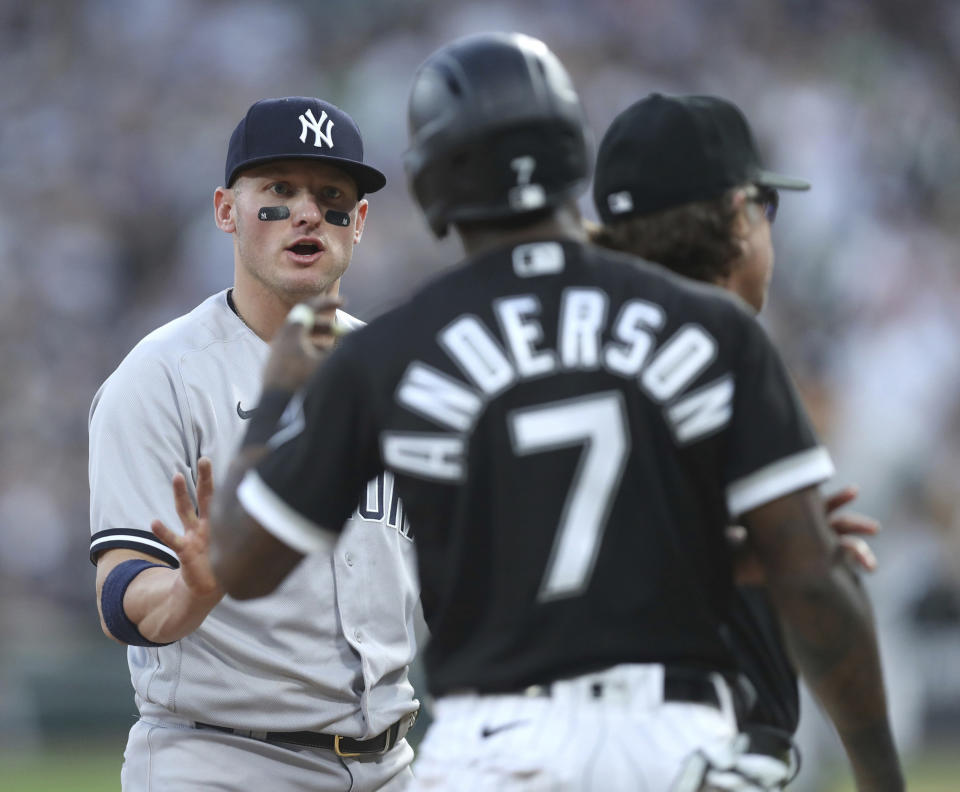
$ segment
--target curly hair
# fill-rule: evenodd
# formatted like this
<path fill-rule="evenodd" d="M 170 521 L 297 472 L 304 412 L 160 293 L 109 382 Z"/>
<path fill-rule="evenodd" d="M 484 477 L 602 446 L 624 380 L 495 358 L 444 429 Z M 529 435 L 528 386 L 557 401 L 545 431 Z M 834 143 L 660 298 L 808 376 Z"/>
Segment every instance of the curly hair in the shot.
<path fill-rule="evenodd" d="M 635 255 L 662 265 L 679 274 L 697 280 L 714 283 L 730 274 L 732 262 L 741 255 L 740 247 L 733 234 L 733 223 L 737 213 L 728 194 L 716 199 L 690 203 L 650 215 L 630 217 L 608 226 L 593 226 L 589 228 L 590 239 L 594 243 L 607 248 Z"/>

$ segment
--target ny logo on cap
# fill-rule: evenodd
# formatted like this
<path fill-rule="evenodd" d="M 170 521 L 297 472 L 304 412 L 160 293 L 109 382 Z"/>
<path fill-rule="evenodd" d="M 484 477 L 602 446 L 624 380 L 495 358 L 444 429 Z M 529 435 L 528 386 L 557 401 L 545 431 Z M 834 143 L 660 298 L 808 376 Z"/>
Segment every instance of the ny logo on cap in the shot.
<path fill-rule="evenodd" d="M 312 108 L 306 110 L 305 114 L 301 114 L 298 119 L 301 123 L 302 130 L 299 138 L 301 142 L 306 142 L 308 131 L 314 131 L 314 147 L 322 147 L 323 142 L 332 149 L 334 145 L 332 138 L 333 119 L 328 119 L 326 111 L 322 111 L 320 119 L 318 121 L 313 114 Z M 323 127 L 324 121 L 326 121 L 325 130 Z"/>

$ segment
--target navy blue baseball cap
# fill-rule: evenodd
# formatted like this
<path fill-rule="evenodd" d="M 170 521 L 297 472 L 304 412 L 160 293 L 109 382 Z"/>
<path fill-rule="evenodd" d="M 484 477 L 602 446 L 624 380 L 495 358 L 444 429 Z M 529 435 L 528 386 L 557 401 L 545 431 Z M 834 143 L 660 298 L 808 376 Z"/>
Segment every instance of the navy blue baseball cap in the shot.
<path fill-rule="evenodd" d="M 225 165 L 225 185 L 230 187 L 241 170 L 270 161 L 288 159 L 307 159 L 324 161 L 343 170 L 355 180 L 360 195 L 377 191 L 385 186 L 386 179 L 382 172 L 363 162 L 363 144 L 359 129 L 351 117 L 335 105 L 315 98 L 301 97 L 286 97 L 260 100 L 252 105 L 231 135 Z"/>
<path fill-rule="evenodd" d="M 752 132 L 744 115 L 733 102 L 714 96 L 667 96 L 654 93 L 628 107 L 611 124 L 600 145 L 595 169 L 594 202 L 605 224 L 631 216 L 651 214 L 688 203 L 719 198 L 727 189 L 746 184 L 755 184 L 777 189 L 806 190 L 811 186 L 807 181 L 771 172 L 762 166 Z"/>

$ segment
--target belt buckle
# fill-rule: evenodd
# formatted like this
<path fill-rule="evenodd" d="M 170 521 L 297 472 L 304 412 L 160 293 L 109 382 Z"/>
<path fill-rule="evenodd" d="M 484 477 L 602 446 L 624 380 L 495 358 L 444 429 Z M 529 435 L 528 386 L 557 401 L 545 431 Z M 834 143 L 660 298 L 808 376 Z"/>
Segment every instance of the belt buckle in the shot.
<path fill-rule="evenodd" d="M 336 733 L 333 737 L 333 752 L 338 756 L 349 758 L 353 756 L 363 756 L 363 751 L 345 751 L 340 749 L 340 735 Z"/>
<path fill-rule="evenodd" d="M 340 746 L 341 735 L 334 735 L 334 751 L 337 756 L 346 758 L 357 757 L 365 754 L 363 752 L 347 752 L 342 750 Z"/>
<path fill-rule="evenodd" d="M 342 737 L 339 735 L 334 735 L 334 751 L 337 756 L 347 758 L 353 758 L 361 756 L 382 755 L 386 754 L 393 746 L 393 742 L 392 738 L 398 725 L 393 724 L 384 733 L 384 745 L 382 749 L 365 751 L 356 751 L 352 752 L 342 750 L 340 745 Z"/>

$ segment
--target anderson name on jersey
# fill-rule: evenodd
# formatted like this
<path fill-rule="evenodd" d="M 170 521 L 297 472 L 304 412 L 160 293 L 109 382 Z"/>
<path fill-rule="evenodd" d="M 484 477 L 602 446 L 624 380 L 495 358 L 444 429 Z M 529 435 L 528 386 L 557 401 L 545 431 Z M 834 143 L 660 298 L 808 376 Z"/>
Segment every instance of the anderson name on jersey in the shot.
<path fill-rule="evenodd" d="M 461 314 L 442 329 L 435 340 L 469 381 L 458 380 L 417 359 L 406 369 L 395 396 L 399 404 L 450 431 L 436 436 L 385 432 L 382 441 L 385 464 L 421 477 L 458 481 L 463 479 L 467 437 L 489 401 L 516 383 L 561 372 L 602 370 L 619 377 L 636 378 L 642 391 L 657 404 L 665 405 L 663 415 L 679 445 L 694 441 L 725 426 L 731 418 L 734 382 L 729 370 L 688 394 L 693 383 L 717 355 L 717 341 L 702 325 L 685 323 L 664 342 L 657 336 L 667 323 L 664 308 L 648 300 L 633 297 L 622 304 L 613 318 L 610 314 L 610 297 L 602 288 L 570 286 L 562 291 L 554 349 L 543 346 L 542 305 L 535 292 L 494 298 L 490 306 L 504 342 L 476 315 Z M 562 266 L 564 248 L 558 243 L 536 243 L 513 248 L 512 263 L 517 277 L 531 277 Z"/>

